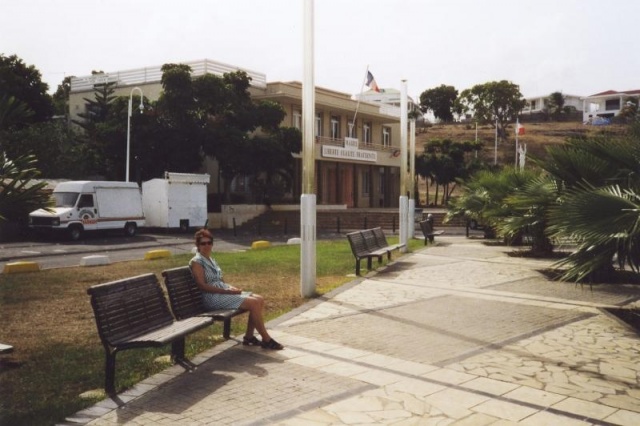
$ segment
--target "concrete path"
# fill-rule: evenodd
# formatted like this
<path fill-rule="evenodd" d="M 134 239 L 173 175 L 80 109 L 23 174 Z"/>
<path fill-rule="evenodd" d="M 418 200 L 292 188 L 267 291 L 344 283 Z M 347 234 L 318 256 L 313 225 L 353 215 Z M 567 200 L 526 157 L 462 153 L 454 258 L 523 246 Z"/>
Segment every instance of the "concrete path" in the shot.
<path fill-rule="evenodd" d="M 633 304 L 640 298 L 639 286 L 596 286 L 592 288 L 547 281 L 541 272 L 552 262 L 509 256 L 515 250 L 459 236 L 442 236 L 435 245 L 403 257 L 385 269 L 356 280 L 322 299 L 317 299 L 269 324 L 275 338 L 287 347 L 279 353 L 244 347 L 236 340 L 227 341 L 192 360 L 200 367 L 191 374 L 176 365 L 120 394 L 116 401 L 108 399 L 67 419 L 67 424 L 116 425 L 373 425 L 640 425 L 640 337 L 631 329 L 599 308 Z"/>

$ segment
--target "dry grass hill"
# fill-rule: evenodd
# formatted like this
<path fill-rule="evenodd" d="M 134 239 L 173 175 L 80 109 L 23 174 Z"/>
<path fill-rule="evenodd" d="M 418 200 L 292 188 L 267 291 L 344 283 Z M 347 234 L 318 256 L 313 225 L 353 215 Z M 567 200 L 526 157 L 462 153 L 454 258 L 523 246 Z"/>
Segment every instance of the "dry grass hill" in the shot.
<path fill-rule="evenodd" d="M 526 144 L 527 154 L 544 158 L 546 146 L 564 143 L 570 137 L 593 135 L 604 132 L 619 132 L 624 130 L 623 126 L 618 125 L 602 126 L 593 126 L 585 125 L 580 122 L 536 122 L 523 123 L 525 130 L 525 134 L 518 137 L 519 143 Z M 416 151 L 421 152 L 425 143 L 435 139 L 450 139 L 455 142 L 474 141 L 476 137 L 476 131 L 475 124 L 455 123 L 457 124 L 436 124 L 430 127 L 417 130 L 416 143 Z M 484 148 L 481 155 L 488 161 L 493 162 L 495 142 L 495 129 L 489 125 L 478 125 L 478 140 L 484 143 Z M 498 141 L 497 154 L 499 164 L 512 163 L 515 159 L 515 137 L 514 124 L 508 128 L 509 142 Z"/>

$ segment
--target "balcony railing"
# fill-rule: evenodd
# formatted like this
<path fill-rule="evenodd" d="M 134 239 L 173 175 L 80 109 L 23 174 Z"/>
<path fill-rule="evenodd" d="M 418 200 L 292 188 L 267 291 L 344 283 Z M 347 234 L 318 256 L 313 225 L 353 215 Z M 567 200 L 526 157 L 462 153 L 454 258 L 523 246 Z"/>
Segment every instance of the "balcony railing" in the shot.
<path fill-rule="evenodd" d="M 71 92 L 93 90 L 94 85 L 114 82 L 121 86 L 127 86 L 139 84 L 156 83 L 161 81 L 162 73 L 161 66 L 153 66 L 141 68 L 81 77 L 72 77 L 71 82 Z M 181 63 L 191 67 L 191 75 L 195 77 L 209 73 L 217 75 L 243 70 L 252 78 L 251 85 L 257 87 L 262 88 L 266 88 L 266 75 L 261 73 L 222 63 L 205 59 L 205 60 L 186 62 Z"/>
<path fill-rule="evenodd" d="M 366 143 L 362 141 L 358 140 L 358 149 L 365 150 L 369 150 L 387 152 L 392 152 L 400 148 L 388 145 L 380 143 Z M 316 136 L 315 140 L 316 144 L 326 145 L 330 145 L 343 147 L 345 144 L 343 139 L 336 139 L 329 137 L 320 136 Z"/>

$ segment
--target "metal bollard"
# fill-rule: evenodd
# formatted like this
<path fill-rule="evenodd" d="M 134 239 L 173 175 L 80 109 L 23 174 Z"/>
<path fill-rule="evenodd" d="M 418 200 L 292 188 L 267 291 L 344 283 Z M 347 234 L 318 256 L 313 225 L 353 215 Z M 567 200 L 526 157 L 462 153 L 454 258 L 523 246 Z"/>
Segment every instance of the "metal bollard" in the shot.
<path fill-rule="evenodd" d="M 337 233 L 339 234 L 341 231 L 341 223 L 339 215 L 337 218 Z"/>
<path fill-rule="evenodd" d="M 232 220 L 233 224 L 233 233 L 234 237 L 237 236 L 236 229 L 236 221 L 235 216 Z"/>
<path fill-rule="evenodd" d="M 363 229 L 368 229 L 367 223 L 367 219 L 368 219 L 366 215 L 364 218 L 364 225 Z"/>
<path fill-rule="evenodd" d="M 392 218 L 392 233 L 395 234 L 396 230 L 396 218 L 395 214 Z"/>

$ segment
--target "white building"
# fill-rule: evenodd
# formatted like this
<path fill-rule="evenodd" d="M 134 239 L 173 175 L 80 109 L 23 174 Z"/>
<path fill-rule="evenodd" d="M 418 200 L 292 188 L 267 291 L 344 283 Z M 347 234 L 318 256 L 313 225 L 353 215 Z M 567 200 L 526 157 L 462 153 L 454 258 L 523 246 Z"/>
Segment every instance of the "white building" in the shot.
<path fill-rule="evenodd" d="M 524 114 L 530 114 L 543 113 L 548 110 L 548 101 L 550 94 L 545 96 L 530 97 L 526 97 L 525 99 L 527 103 L 525 107 L 522 112 Z M 576 111 L 580 111 L 583 105 L 582 101 L 582 97 L 578 95 L 567 94 L 563 94 L 565 102 L 564 105 L 565 106 L 575 107 Z"/>
<path fill-rule="evenodd" d="M 619 91 L 609 90 L 582 98 L 583 121 L 586 123 L 591 121 L 594 117 L 611 118 L 620 113 L 626 102 L 632 101 L 636 102 L 640 95 L 640 89 L 635 90 Z"/>

